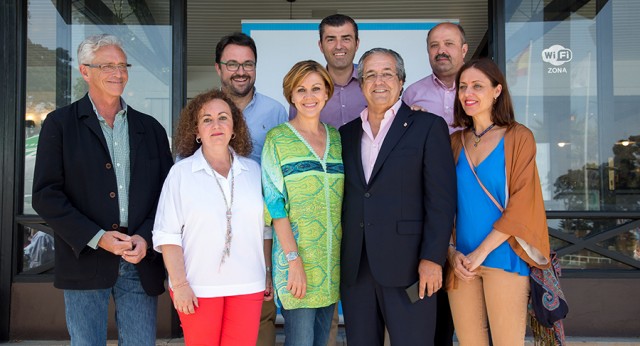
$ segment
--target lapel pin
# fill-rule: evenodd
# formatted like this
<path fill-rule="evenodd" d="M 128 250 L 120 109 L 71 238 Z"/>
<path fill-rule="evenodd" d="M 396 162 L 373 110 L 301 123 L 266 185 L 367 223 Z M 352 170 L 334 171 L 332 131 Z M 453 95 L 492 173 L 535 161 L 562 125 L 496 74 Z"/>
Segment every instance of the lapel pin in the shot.
<path fill-rule="evenodd" d="M 403 125 L 404 127 L 408 127 L 406 126 L 408 125 L 406 121 Z"/>

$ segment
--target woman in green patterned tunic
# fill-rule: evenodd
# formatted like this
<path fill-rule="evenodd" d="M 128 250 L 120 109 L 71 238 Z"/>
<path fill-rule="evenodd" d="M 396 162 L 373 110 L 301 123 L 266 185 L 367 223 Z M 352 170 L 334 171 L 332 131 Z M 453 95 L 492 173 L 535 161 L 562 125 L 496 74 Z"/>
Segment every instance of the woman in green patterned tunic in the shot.
<path fill-rule="evenodd" d="M 333 83 L 326 69 L 314 61 L 303 61 L 294 65 L 283 80 L 284 97 L 297 109 L 297 116 L 289 122 L 279 125 L 268 132 L 262 154 L 262 174 L 264 199 L 275 230 L 273 253 L 273 280 L 277 300 L 285 319 L 285 345 L 305 346 L 326 345 L 335 305 L 339 298 L 339 288 L 341 225 L 341 209 L 344 181 L 340 136 L 337 130 L 326 124 L 320 122 L 320 113 L 326 102 L 333 95 Z"/>

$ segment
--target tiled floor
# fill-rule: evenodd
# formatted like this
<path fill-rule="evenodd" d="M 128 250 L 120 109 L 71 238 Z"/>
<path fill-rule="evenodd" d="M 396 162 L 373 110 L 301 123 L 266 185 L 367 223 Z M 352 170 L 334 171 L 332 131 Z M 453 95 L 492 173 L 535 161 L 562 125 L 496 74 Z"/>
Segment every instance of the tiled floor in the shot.
<path fill-rule="evenodd" d="M 570 337 L 567 340 L 567 346 L 640 346 L 640 338 L 592 338 Z M 28 346 L 65 346 L 70 344 L 68 340 L 59 341 L 43 340 L 16 340 L 6 343 L 0 343 L 0 345 L 13 346 L 17 346 L 21 345 Z M 183 339 L 158 339 L 156 346 L 180 346 L 184 345 Z M 347 346 L 346 339 L 344 335 L 344 331 L 340 329 L 338 336 L 336 346 Z M 281 332 L 277 335 L 276 346 L 282 346 L 284 343 L 284 336 Z M 117 340 L 108 342 L 108 346 L 117 346 Z M 532 340 L 527 340 L 524 346 L 533 346 Z M 453 345 L 458 346 L 457 342 Z"/>

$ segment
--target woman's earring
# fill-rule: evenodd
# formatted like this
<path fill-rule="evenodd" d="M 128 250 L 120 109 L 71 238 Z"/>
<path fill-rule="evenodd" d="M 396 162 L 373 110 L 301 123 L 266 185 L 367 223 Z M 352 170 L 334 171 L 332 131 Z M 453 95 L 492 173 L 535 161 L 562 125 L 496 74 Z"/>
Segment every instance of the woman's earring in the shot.
<path fill-rule="evenodd" d="M 236 138 L 236 134 L 234 132 L 231 137 L 232 140 Z"/>
<path fill-rule="evenodd" d="M 201 143 L 201 139 L 198 137 L 197 136 L 195 140 L 196 142 L 196 143 L 200 144 Z"/>

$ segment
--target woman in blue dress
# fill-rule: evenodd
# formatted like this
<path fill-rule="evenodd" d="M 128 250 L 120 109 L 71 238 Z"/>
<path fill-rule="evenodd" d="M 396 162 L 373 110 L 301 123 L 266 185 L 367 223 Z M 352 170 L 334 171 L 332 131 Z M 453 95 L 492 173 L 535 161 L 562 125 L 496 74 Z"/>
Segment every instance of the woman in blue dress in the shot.
<path fill-rule="evenodd" d="M 456 81 L 457 89 L 453 126 L 465 128 L 452 134 L 452 148 L 457 160 L 456 167 L 458 186 L 458 206 L 455 231 L 450 245 L 448 258 L 456 278 L 455 288 L 448 292 L 455 328 L 460 345 L 489 345 L 489 325 L 494 346 L 524 345 L 529 287 L 530 266 L 546 267 L 549 262 L 549 244 L 544 206 L 535 160 L 536 145 L 531 131 L 515 121 L 513 109 L 505 78 L 495 63 L 486 58 L 467 62 L 458 73 Z"/>

